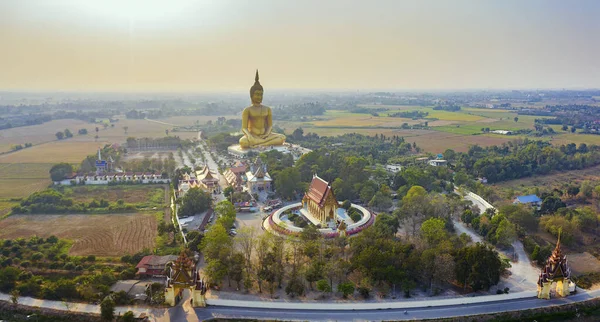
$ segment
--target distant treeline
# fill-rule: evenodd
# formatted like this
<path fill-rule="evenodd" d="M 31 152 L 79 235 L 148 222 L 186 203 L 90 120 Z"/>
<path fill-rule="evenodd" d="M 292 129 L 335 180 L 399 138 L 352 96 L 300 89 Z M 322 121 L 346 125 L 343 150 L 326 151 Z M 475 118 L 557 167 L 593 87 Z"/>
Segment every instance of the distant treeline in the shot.
<path fill-rule="evenodd" d="M 407 118 L 418 119 L 427 117 L 429 114 L 428 112 L 418 111 L 414 110 L 416 111 L 404 111 L 398 112 L 391 114 L 389 114 L 390 117 L 394 117 Z"/>
<path fill-rule="evenodd" d="M 273 119 L 280 120 L 285 120 L 292 121 L 305 119 L 307 117 L 323 115 L 326 110 L 324 105 L 318 102 L 314 102 L 310 103 L 306 103 L 283 106 L 274 107 L 272 111 L 273 113 Z"/>
<path fill-rule="evenodd" d="M 457 105 L 437 105 L 433 107 L 433 110 L 441 110 L 453 112 L 460 111 L 461 109 L 461 107 Z"/>

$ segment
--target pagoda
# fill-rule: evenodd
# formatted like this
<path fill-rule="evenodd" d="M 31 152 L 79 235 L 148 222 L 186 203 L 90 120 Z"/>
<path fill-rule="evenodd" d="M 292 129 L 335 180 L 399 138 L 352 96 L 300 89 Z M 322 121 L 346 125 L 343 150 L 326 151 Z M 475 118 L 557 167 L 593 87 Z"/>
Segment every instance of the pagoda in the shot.
<path fill-rule="evenodd" d="M 570 289 L 575 287 L 574 282 L 571 282 L 571 271 L 568 265 L 567 258 L 562 252 L 560 242 L 560 230 L 559 233 L 558 240 L 555 248 L 541 272 L 537 283 L 538 287 L 537 288 L 538 298 L 543 299 L 550 299 L 552 283 L 556 283 L 556 293 L 558 296 L 565 297 L 570 294 Z"/>
<path fill-rule="evenodd" d="M 183 290 L 187 288 L 191 291 L 192 299 L 192 306 L 205 306 L 205 294 L 207 290 L 205 281 L 200 276 L 199 272 L 196 268 L 194 263 L 186 254 L 183 250 L 180 255 L 173 263 L 168 274 L 165 292 L 165 302 L 171 306 L 175 306 L 180 299 L 181 299 Z"/>

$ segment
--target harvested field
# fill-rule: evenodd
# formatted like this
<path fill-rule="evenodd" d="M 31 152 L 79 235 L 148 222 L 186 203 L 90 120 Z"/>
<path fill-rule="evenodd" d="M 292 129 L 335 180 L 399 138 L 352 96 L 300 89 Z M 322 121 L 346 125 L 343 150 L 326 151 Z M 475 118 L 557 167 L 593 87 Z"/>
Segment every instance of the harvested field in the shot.
<path fill-rule="evenodd" d="M 20 179 L 16 178 L 8 179 L 0 179 L 0 199 L 19 198 L 23 198 L 28 196 L 32 193 L 43 190 L 48 187 L 51 183 L 49 176 L 44 179 Z"/>
<path fill-rule="evenodd" d="M 81 142 L 70 139 L 69 140 L 57 141 L 47 143 L 0 156 L 0 163 L 56 163 L 65 162 L 79 164 L 87 155 L 94 154 L 97 149 L 105 144 L 101 142 Z"/>
<path fill-rule="evenodd" d="M 0 179 L 49 179 L 49 171 L 53 164 L 45 163 L 0 163 Z"/>
<path fill-rule="evenodd" d="M 55 133 L 67 129 L 76 134 L 79 129 L 89 127 L 89 123 L 78 120 L 67 119 L 65 120 L 55 120 L 43 124 L 0 130 L 0 152 L 9 151 L 11 145 L 28 143 L 37 144 L 52 141 L 56 141 Z"/>
<path fill-rule="evenodd" d="M 157 234 L 157 226 L 156 219 L 153 215 L 141 214 L 110 214 L 108 215 L 15 215 L 0 221 L 0 239 L 12 239 L 20 237 L 27 238 L 33 236 L 47 237 L 54 235 L 60 238 L 71 239 L 74 243 L 68 254 L 82 256 L 88 255 L 105 256 L 118 256 L 135 253 L 145 249 L 150 249 L 154 247 Z"/>
<path fill-rule="evenodd" d="M 137 204 L 149 202 L 157 205 L 162 205 L 164 200 L 164 189 L 166 185 L 119 185 L 115 186 L 99 185 L 90 185 L 86 186 L 65 187 L 65 195 L 72 198 L 76 201 L 83 202 L 89 202 L 93 200 L 99 200 L 103 199 L 110 202 L 115 202 L 120 199 L 127 203 Z"/>
<path fill-rule="evenodd" d="M 39 163 L 0 163 L 0 199 L 21 198 L 26 197 L 31 193 L 45 189 L 51 183 L 49 175 L 49 170 L 53 164 Z"/>
<path fill-rule="evenodd" d="M 407 142 L 416 142 L 416 144 L 427 152 L 440 153 L 448 149 L 452 149 L 459 152 L 466 152 L 470 146 L 475 145 L 485 146 L 498 145 L 509 141 L 515 138 L 505 137 L 507 138 L 485 136 L 481 135 L 473 136 L 475 135 L 468 135 L 466 136 L 432 131 L 433 133 L 424 135 L 405 138 Z"/>
<path fill-rule="evenodd" d="M 575 253 L 567 254 L 567 258 L 570 266 L 574 274 L 577 275 L 596 272 L 600 272 L 600 260 L 599 260 L 588 252 L 582 253 Z"/>

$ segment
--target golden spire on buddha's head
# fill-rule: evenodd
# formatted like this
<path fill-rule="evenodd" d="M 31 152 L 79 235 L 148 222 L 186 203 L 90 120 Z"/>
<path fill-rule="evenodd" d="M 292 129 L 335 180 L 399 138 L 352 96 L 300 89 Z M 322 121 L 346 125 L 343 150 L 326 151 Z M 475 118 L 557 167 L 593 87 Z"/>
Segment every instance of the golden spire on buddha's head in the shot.
<path fill-rule="evenodd" d="M 263 87 L 262 86 L 259 81 L 259 75 L 258 70 L 257 68 L 255 76 L 255 80 L 254 84 L 250 89 L 250 96 L 252 97 L 255 91 L 260 90 L 260 91 L 264 91 Z"/>

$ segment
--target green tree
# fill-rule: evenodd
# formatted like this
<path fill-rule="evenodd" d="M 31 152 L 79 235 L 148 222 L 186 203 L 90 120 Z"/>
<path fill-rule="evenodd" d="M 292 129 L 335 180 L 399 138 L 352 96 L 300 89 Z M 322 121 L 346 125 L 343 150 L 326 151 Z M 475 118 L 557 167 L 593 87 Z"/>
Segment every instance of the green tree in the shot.
<path fill-rule="evenodd" d="M 289 167 L 282 170 L 275 177 L 275 185 L 276 191 L 281 197 L 287 199 L 293 199 L 299 187 L 300 181 L 301 183 L 300 173 L 297 168 L 293 167 Z"/>
<path fill-rule="evenodd" d="M 4 292 L 8 292 L 14 288 L 16 284 L 16 282 L 21 272 L 20 270 L 14 267 L 10 266 L 0 269 L 0 291 Z"/>
<path fill-rule="evenodd" d="M 554 195 L 550 195 L 545 198 L 542 202 L 540 209 L 541 212 L 547 214 L 555 213 L 558 209 L 566 207 L 566 204 L 558 197 Z"/>
<path fill-rule="evenodd" d="M 454 258 L 455 262 L 455 269 L 457 280 L 466 287 L 469 286 L 475 291 L 487 289 L 493 285 L 497 284 L 503 271 L 506 267 L 499 257 L 497 252 L 492 249 L 491 246 L 479 243 L 474 245 L 465 247 L 458 250 Z"/>
<path fill-rule="evenodd" d="M 199 188 L 190 188 L 182 199 L 182 203 L 179 209 L 179 216 L 185 217 L 190 216 L 204 212 L 212 206 L 212 200 L 211 195 L 207 192 Z"/>
<path fill-rule="evenodd" d="M 72 132 L 68 129 L 65 129 L 64 132 L 64 137 L 68 138 L 72 138 L 73 136 Z"/>
<path fill-rule="evenodd" d="M 73 172 L 73 167 L 71 164 L 67 163 L 60 163 L 52 166 L 52 167 L 49 171 L 52 181 L 60 181 L 64 179 L 65 177 Z"/>
<path fill-rule="evenodd" d="M 514 117 L 514 121 L 515 123 L 518 122 L 519 118 L 518 117 Z"/>
<path fill-rule="evenodd" d="M 17 289 L 14 289 L 9 292 L 10 297 L 10 301 L 15 305 L 17 305 L 19 300 L 20 294 L 19 290 Z"/>
<path fill-rule="evenodd" d="M 321 292 L 324 297 L 325 293 L 329 293 L 333 290 L 332 289 L 329 283 L 326 279 L 322 279 L 317 281 L 316 286 L 317 290 Z"/>
<path fill-rule="evenodd" d="M 389 209 L 392 205 L 392 199 L 382 191 L 378 191 L 369 202 L 369 206 L 379 210 L 384 210 Z"/>
<path fill-rule="evenodd" d="M 517 235 L 516 231 L 515 226 L 511 223 L 505 218 L 501 220 L 496 230 L 496 241 L 497 245 L 504 247 L 509 247 L 516 239 Z"/>
<path fill-rule="evenodd" d="M 338 292 L 341 292 L 343 297 L 343 298 L 347 298 L 348 296 L 353 294 L 355 290 L 354 284 L 352 282 L 346 281 L 348 282 L 345 282 L 338 284 Z"/>
<path fill-rule="evenodd" d="M 133 322 L 135 321 L 135 317 L 133 312 L 132 311 L 128 311 L 124 313 L 121 320 L 123 322 Z"/>
<path fill-rule="evenodd" d="M 232 251 L 232 241 L 223 225 L 217 223 L 210 228 L 201 242 L 201 248 L 207 264 L 205 271 L 210 282 L 218 285 L 227 273 L 230 266 L 228 266 L 230 255 Z"/>
<path fill-rule="evenodd" d="M 100 305 L 101 312 L 101 316 L 102 320 L 107 321 L 111 321 L 114 319 L 115 311 L 115 303 L 111 296 L 110 295 L 105 297 L 102 301 Z"/>
<path fill-rule="evenodd" d="M 432 247 L 435 247 L 440 242 L 447 239 L 447 233 L 445 229 L 445 220 L 438 218 L 431 218 L 423 222 L 421 226 L 421 235 L 426 242 Z"/>
<path fill-rule="evenodd" d="M 223 190 L 224 197 L 225 196 L 228 200 L 231 196 L 235 191 L 233 187 L 231 186 L 229 186 L 227 187 Z"/>
<path fill-rule="evenodd" d="M 58 140 L 62 140 L 64 137 L 64 133 L 59 131 L 58 133 L 57 131 L 55 135 Z"/>
<path fill-rule="evenodd" d="M 230 229 L 235 221 L 236 217 L 236 210 L 232 203 L 227 200 L 220 201 L 215 207 L 215 213 L 218 218 L 218 222 L 220 222 L 226 229 Z"/>

